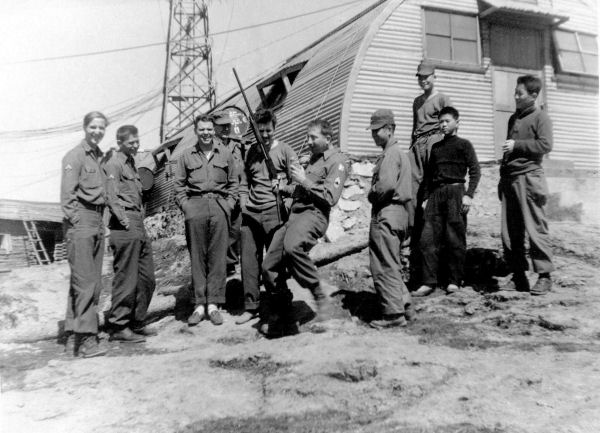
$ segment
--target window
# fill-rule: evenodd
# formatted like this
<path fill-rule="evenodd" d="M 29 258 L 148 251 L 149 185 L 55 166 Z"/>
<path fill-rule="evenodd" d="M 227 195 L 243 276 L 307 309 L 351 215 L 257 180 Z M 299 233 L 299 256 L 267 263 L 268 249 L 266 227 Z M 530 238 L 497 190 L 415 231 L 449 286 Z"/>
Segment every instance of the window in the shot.
<path fill-rule="evenodd" d="M 425 27 L 426 49 L 426 57 L 430 59 L 469 64 L 479 64 L 478 41 L 478 35 L 477 16 L 472 16 L 438 11 L 430 10 L 425 10 Z"/>
<path fill-rule="evenodd" d="M 593 35 L 561 30 L 554 30 L 554 36 L 560 68 L 565 72 L 594 75 L 598 75 L 598 49 L 596 36 Z"/>
<path fill-rule="evenodd" d="M 12 239 L 10 234 L 0 234 L 0 253 L 3 253 L 8 254 L 12 252 Z"/>
<path fill-rule="evenodd" d="M 306 62 L 301 62 L 301 63 L 290 66 L 278 72 L 274 75 L 263 81 L 256 86 L 261 100 L 260 108 L 275 109 L 280 107 L 283 103 L 293 83 Z"/>

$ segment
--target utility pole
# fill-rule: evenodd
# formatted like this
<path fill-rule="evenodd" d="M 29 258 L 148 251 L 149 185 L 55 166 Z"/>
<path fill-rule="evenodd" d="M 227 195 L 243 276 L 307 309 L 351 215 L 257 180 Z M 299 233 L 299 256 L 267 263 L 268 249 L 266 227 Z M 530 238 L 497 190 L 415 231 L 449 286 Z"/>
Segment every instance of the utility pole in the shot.
<path fill-rule="evenodd" d="M 215 106 L 216 98 L 213 76 L 211 45 L 209 38 L 209 25 L 208 10 L 205 0 L 170 0 L 170 8 L 165 70 L 163 86 L 163 99 L 160 134 L 162 144 L 193 123 L 194 116 L 201 111 L 207 111 Z"/>

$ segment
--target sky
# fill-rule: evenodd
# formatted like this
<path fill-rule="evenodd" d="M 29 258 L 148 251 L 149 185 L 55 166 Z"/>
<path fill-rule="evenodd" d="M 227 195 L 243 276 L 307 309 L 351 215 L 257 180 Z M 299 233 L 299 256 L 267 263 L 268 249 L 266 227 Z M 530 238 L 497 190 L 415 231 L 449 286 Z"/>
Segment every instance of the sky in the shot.
<path fill-rule="evenodd" d="M 61 158 L 83 138 L 82 119 L 88 111 L 99 110 L 109 115 L 147 96 L 149 100 L 128 116 L 119 119 L 110 125 L 100 147 L 105 150 L 115 146 L 115 131 L 121 124 L 132 123 L 139 127 L 142 149 L 151 149 L 159 145 L 160 112 L 162 100 L 160 95 L 165 67 L 169 6 L 168 0 L 21 0 L 17 2 L 0 2 L 0 26 L 3 30 L 0 49 L 0 199 L 59 202 Z M 243 81 L 247 82 L 274 68 L 290 56 L 376 1 L 374 0 L 208 0 L 210 33 L 212 46 L 215 83 L 218 101 L 235 90 L 235 83 L 231 68 L 235 66 Z M 151 44 L 147 47 L 101 54 L 89 54 L 118 49 Z M 235 30 L 246 26 L 257 26 L 246 30 Z"/>

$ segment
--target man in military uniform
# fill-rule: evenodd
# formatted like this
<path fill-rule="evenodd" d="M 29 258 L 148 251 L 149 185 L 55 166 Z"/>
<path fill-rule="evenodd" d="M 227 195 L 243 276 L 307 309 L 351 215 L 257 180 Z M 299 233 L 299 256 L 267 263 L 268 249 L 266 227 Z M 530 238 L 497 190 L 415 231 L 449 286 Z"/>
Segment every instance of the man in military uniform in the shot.
<path fill-rule="evenodd" d="M 280 194 L 289 197 L 296 186 L 290 184 L 291 180 L 290 167 L 299 161 L 296 154 L 290 146 L 274 138 L 277 124 L 277 118 L 271 110 L 259 110 L 255 115 L 258 131 L 264 142 L 265 151 L 269 154 L 277 174 L 277 180 L 271 181 L 265 158 L 258 144 L 253 145 L 249 150 L 246 160 L 246 166 L 240 187 L 240 200 L 243 211 L 243 218 L 241 230 L 242 244 L 242 280 L 244 291 L 245 312 L 236 320 L 236 324 L 243 324 L 257 316 L 259 307 L 259 278 L 263 260 L 263 249 L 268 249 L 275 231 L 286 222 L 278 206 L 276 194 L 278 189 Z"/>
<path fill-rule="evenodd" d="M 108 319 L 108 325 L 111 331 L 111 340 L 135 343 L 144 341 L 146 336 L 155 334 L 143 325 L 149 304 L 155 288 L 154 268 L 151 241 L 147 237 L 143 222 L 144 210 L 142 203 L 142 186 L 134 159 L 139 147 L 138 129 L 132 125 L 124 125 L 117 130 L 116 137 L 119 148 L 117 152 L 113 152 L 103 165 L 107 180 L 106 184 L 108 203 L 111 213 L 109 222 L 110 236 L 110 246 L 114 255 L 113 266 L 114 272 L 111 307 Z"/>
<path fill-rule="evenodd" d="M 213 120 L 209 115 L 200 115 L 193 121 L 198 141 L 194 146 L 185 150 L 178 160 L 176 165 L 174 188 L 177 202 L 185 215 L 186 239 L 191 261 L 195 309 L 193 313 L 188 319 L 188 325 L 195 326 L 207 316 L 214 325 L 222 325 L 223 319 L 217 305 L 225 302 L 226 267 L 226 259 L 228 243 L 228 222 L 238 197 L 238 183 L 235 162 L 232 154 L 215 135 Z"/>
<path fill-rule="evenodd" d="M 292 165 L 290 169 L 292 179 L 297 185 L 295 189 L 289 219 L 274 235 L 263 264 L 265 286 L 269 294 L 269 308 L 271 316 L 267 325 L 261 330 L 272 337 L 294 334 L 298 332 L 292 309 L 292 294 L 283 280 L 278 277 L 286 272 L 286 267 L 301 286 L 310 290 L 317 304 L 317 320 L 325 320 L 330 314 L 332 305 L 330 299 L 323 291 L 315 265 L 309 256 L 309 251 L 326 232 L 330 211 L 340 198 L 347 175 L 347 159 L 333 143 L 333 131 L 330 123 L 322 118 L 308 123 L 307 142 L 312 154 L 307 168 L 303 169 L 300 164 Z"/>
<path fill-rule="evenodd" d="M 233 155 L 235 164 L 236 174 L 239 183 L 241 179 L 244 168 L 244 155 L 242 154 L 241 139 L 235 139 L 232 135 L 232 120 L 226 111 L 220 111 L 213 114 L 216 135 Z M 242 214 L 239 200 L 237 200 L 235 205 L 232 210 L 229 228 L 229 242 L 227 252 L 227 274 L 231 275 L 235 274 L 236 266 L 240 261 L 240 234 L 242 219 Z"/>
<path fill-rule="evenodd" d="M 64 329 L 66 337 L 65 353 L 77 356 L 90 357 L 104 355 L 107 350 L 98 344 L 98 327 L 97 304 L 102 287 L 101 276 L 104 247 L 104 228 L 102 219 L 106 201 L 105 186 L 105 178 L 99 162 L 103 154 L 98 145 L 104 136 L 108 122 L 106 117 L 100 112 L 90 112 L 84 118 L 83 124 L 85 137 L 78 145 L 67 153 L 62 161 L 61 196 L 61 205 L 64 215 L 64 226 L 67 245 L 68 259 L 71 271 L 70 285 Z"/>
<path fill-rule="evenodd" d="M 383 319 L 369 322 L 371 326 L 378 329 L 406 325 L 405 307 L 411 304 L 410 295 L 403 279 L 399 254 L 402 243 L 408 236 L 410 203 L 412 198 L 411 167 L 408 157 L 401 149 L 394 135 L 395 125 L 393 112 L 388 109 L 379 109 L 372 114 L 369 128 L 375 144 L 383 149 L 382 153 L 378 158 L 373 172 L 372 183 L 368 198 L 372 205 L 371 223 L 369 237 L 369 248 L 370 266 L 375 289 L 380 298 L 383 309 Z"/>

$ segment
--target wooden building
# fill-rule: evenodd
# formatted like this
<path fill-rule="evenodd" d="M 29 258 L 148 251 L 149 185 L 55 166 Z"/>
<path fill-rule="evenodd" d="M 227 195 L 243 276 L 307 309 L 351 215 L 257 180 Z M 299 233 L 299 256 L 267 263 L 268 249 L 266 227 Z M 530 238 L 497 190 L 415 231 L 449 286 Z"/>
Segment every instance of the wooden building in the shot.
<path fill-rule="evenodd" d="M 600 169 L 600 148 L 598 140 L 598 77 L 597 4 L 596 0 L 387 0 L 376 2 L 362 12 L 290 58 L 278 69 L 266 72 L 257 82 L 248 83 L 247 93 L 255 110 L 258 106 L 274 108 L 279 118 L 278 137 L 292 145 L 298 152 L 305 147 L 305 124 L 317 117 L 327 118 L 334 124 L 341 150 L 353 155 L 370 155 L 378 153 L 366 128 L 371 112 L 378 108 L 391 108 L 395 113 L 399 141 L 408 148 L 412 125 L 412 101 L 420 92 L 415 75 L 420 60 L 426 59 L 436 64 L 437 88 L 449 96 L 461 114 L 460 135 L 472 141 L 481 161 L 492 161 L 501 158 L 500 145 L 506 135 L 507 119 L 514 110 L 513 96 L 516 76 L 531 73 L 543 78 L 544 87 L 538 101 L 553 119 L 555 144 L 549 159 L 562 167 L 589 172 Z M 172 165 L 183 149 L 196 143 L 193 131 L 189 127 L 177 137 L 154 151 L 150 197 L 147 213 L 152 214 L 172 204 Z M 216 109 L 232 105 L 245 108 L 239 92 L 220 102 Z"/>
<path fill-rule="evenodd" d="M 62 259 L 63 234 L 62 225 L 63 215 L 59 203 L 30 202 L 0 199 L 0 269 L 7 269 L 35 265 L 54 261 L 55 255 L 61 255 L 56 259 Z M 41 250 L 42 245 L 47 255 L 47 261 Z"/>

